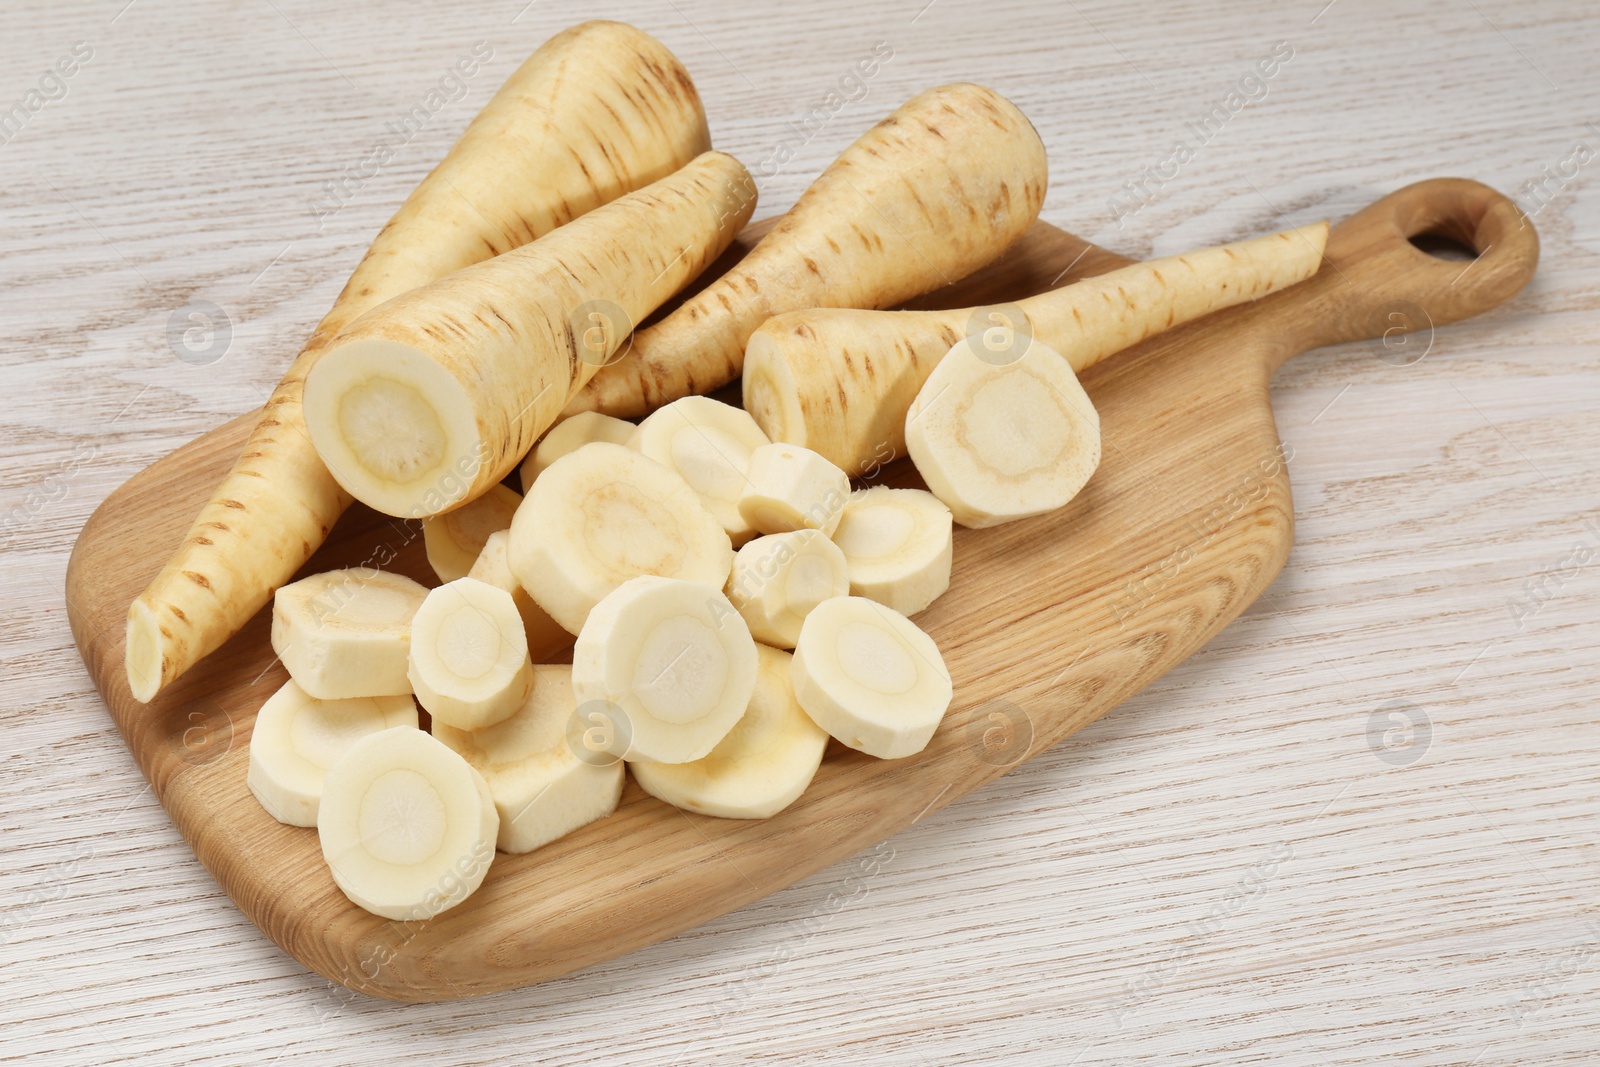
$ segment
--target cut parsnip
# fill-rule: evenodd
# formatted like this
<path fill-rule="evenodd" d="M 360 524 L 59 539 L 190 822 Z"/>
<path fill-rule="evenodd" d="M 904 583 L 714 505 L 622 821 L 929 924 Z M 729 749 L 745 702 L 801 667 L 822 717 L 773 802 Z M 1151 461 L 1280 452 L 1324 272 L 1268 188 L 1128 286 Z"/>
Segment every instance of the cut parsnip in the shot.
<path fill-rule="evenodd" d="M 840 548 L 846 561 L 851 594 L 874 600 L 908 616 L 921 612 L 949 588 L 953 555 L 952 513 L 948 507 L 930 493 L 921 490 L 876 486 L 852 492 L 831 540 Z"/>
<path fill-rule="evenodd" d="M 443 743 L 418 729 L 384 730 L 356 741 L 330 768 L 325 778 L 317 825 L 322 853 L 339 888 L 357 905 L 374 914 L 394 920 L 426 920 L 462 902 L 480 886 L 493 858 L 499 818 L 487 785 L 475 769 Z"/>
<path fill-rule="evenodd" d="M 836 527 L 850 492 L 848 475 L 816 453 L 799 446 L 776 443 L 762 446 L 752 452 L 744 487 L 738 505 L 740 513 L 753 528 L 763 533 L 779 533 L 808 528 L 830 535 Z"/>
<path fill-rule="evenodd" d="M 744 410 L 700 395 L 681 398 L 655 411 L 641 422 L 629 446 L 680 474 L 726 531 L 735 547 L 749 540 L 757 532 L 739 511 L 739 500 L 747 485 L 746 477 L 753 452 L 770 441 Z"/>
<path fill-rule="evenodd" d="M 596 412 L 584 412 L 561 420 L 543 436 L 521 465 L 519 475 L 524 495 L 528 492 L 536 477 L 558 459 L 586 444 L 597 441 L 626 445 L 637 429 L 633 423 Z"/>
<path fill-rule="evenodd" d="M 412 690 L 407 674 L 412 619 L 428 594 L 427 588 L 402 575 L 366 568 L 326 571 L 279 588 L 275 595 L 271 631 L 272 648 L 298 686 L 315 699 L 326 700 L 410 694 Z"/>
<path fill-rule="evenodd" d="M 743 226 L 755 204 L 754 183 L 741 163 L 724 153 L 706 152 L 673 174 L 590 212 L 538 240 L 409 291 L 364 314 L 339 332 L 307 375 L 303 402 L 307 433 L 329 472 L 351 496 L 386 514 L 411 518 L 439 514 L 480 495 L 510 472 L 561 412 L 569 397 L 620 349 L 637 323 L 717 258 Z"/>
<path fill-rule="evenodd" d="M 953 691 L 950 677 L 933 639 L 902 615 L 870 599 L 852 596 L 827 601 L 808 614 L 790 666 L 794 690 L 803 710 L 822 728 L 845 745 L 879 758 L 896 759 L 921 751 L 930 740 L 949 705 Z"/>
<path fill-rule="evenodd" d="M 909 453 L 932 493 L 950 508 L 955 520 L 970 528 L 983 528 L 1055 510 L 1070 501 L 1091 477 L 1101 457 L 1100 418 L 1065 358 L 1038 340 L 1018 339 L 1024 354 L 998 365 L 986 359 L 971 337 L 959 342 L 936 366 L 916 398 L 907 417 L 906 438 Z"/>
<path fill-rule="evenodd" d="M 503 590 L 510 595 L 522 620 L 531 659 L 537 664 L 571 646 L 576 637 L 553 620 L 521 586 L 510 569 L 508 555 L 509 531 L 503 530 L 490 535 L 467 576 Z"/>
<path fill-rule="evenodd" d="M 770 438 L 811 448 L 856 477 L 904 453 L 905 418 L 912 402 L 940 359 L 970 332 L 990 342 L 984 354 L 1001 364 L 1020 352 L 1004 338 L 1004 322 L 1066 355 L 1075 374 L 1149 337 L 1218 310 L 1260 298 L 1311 277 L 1320 267 L 1329 226 L 1320 223 L 1259 238 L 1131 265 L 1020 301 L 1009 309 L 977 307 L 953 310 L 882 312 L 823 307 L 769 318 L 749 339 L 743 378 L 743 404 Z"/>
<path fill-rule="evenodd" d="M 745 623 L 720 590 L 708 584 L 646 575 L 624 582 L 591 611 L 574 647 L 572 679 L 579 709 L 598 701 L 620 720 L 608 734 L 605 751 L 629 759 L 680 764 L 705 757 L 729 731 L 748 706 L 757 674 L 756 646 Z"/>
<path fill-rule="evenodd" d="M 418 700 L 435 720 L 462 729 L 479 729 L 507 719 L 525 702 L 534 677 L 524 627 L 510 593 L 467 576 L 432 590 L 413 619 L 408 676 Z"/>
<path fill-rule="evenodd" d="M 305 377 L 331 339 L 356 317 L 398 295 L 554 230 L 587 211 L 673 172 L 710 147 L 704 112 L 687 70 L 663 45 L 643 32 L 618 22 L 589 21 L 555 35 L 513 72 L 435 169 L 425 177 L 373 241 L 336 300 L 274 391 L 237 459 L 161 572 L 129 607 L 125 655 L 130 691 L 144 702 L 239 630 L 309 559 L 350 501 L 316 454 L 306 434 L 301 401 Z"/>
<path fill-rule="evenodd" d="M 758 644 L 759 667 L 755 689 L 744 715 L 707 756 L 689 763 L 669 764 L 641 761 L 630 764 L 635 779 L 646 792 L 680 808 L 722 818 L 755 819 L 770 817 L 792 804 L 809 785 L 822 760 L 829 736 L 803 712 L 792 690 L 789 653 Z"/>
<path fill-rule="evenodd" d="M 822 601 L 849 594 L 851 585 L 843 552 L 819 530 L 807 529 L 758 537 L 737 551 L 726 593 L 757 641 L 781 649 L 792 649 L 798 639 L 804 617 Z"/>
<path fill-rule="evenodd" d="M 499 815 L 498 848 L 508 853 L 527 853 L 614 811 L 626 778 L 622 761 L 599 762 L 580 759 L 568 743 L 567 732 L 576 711 L 570 667 L 561 665 L 535 666 L 534 683 L 526 701 L 509 719 L 471 733 L 435 722 L 432 734 L 460 755 L 485 778 Z"/>
<path fill-rule="evenodd" d="M 510 566 L 522 585 L 562 627 L 578 634 L 593 607 L 624 582 L 641 575 L 659 575 L 722 587 L 731 568 L 733 551 L 727 534 L 684 480 L 673 471 L 622 445 L 593 442 L 556 461 L 537 479 L 513 523 L 510 536 Z"/>
<path fill-rule="evenodd" d="M 497 484 L 480 497 L 447 513 L 430 517 L 423 522 L 424 543 L 428 560 L 441 582 L 448 583 L 467 576 L 491 534 L 508 529 L 522 496 L 503 485 Z"/>
<path fill-rule="evenodd" d="M 1041 206 L 1047 185 L 1047 153 L 1030 121 L 998 92 L 973 84 L 952 84 L 927 90 L 912 98 L 846 148 L 741 262 L 656 324 L 639 331 L 628 353 L 600 372 L 571 402 L 568 411 L 595 410 L 631 418 L 686 395 L 709 392 L 738 377 L 749 335 L 768 317 L 801 308 L 835 307 L 887 308 L 968 274 L 995 258 L 1031 226 Z"/>
<path fill-rule="evenodd" d="M 391 727 L 418 727 L 418 714 L 412 698 L 406 695 L 324 701 L 309 697 L 291 678 L 260 707 L 251 731 L 247 786 L 267 813 L 283 824 L 306 827 L 315 826 L 327 769 L 358 739 Z"/>

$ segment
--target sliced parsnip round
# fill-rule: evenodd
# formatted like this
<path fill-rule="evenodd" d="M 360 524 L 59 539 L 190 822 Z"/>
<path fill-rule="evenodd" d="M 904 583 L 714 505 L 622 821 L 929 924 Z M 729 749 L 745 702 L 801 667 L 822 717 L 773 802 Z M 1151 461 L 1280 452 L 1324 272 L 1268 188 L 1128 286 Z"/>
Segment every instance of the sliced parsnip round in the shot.
<path fill-rule="evenodd" d="M 522 496 L 502 484 L 496 484 L 480 497 L 449 512 L 427 518 L 423 523 L 424 546 L 429 563 L 441 581 L 447 583 L 466 576 L 492 533 L 508 529 Z"/>
<path fill-rule="evenodd" d="M 555 462 L 539 476 L 512 524 L 509 559 L 514 575 L 545 611 L 570 632 L 579 634 L 589 613 L 600 600 L 628 580 L 641 575 L 657 575 L 722 586 L 731 567 L 733 550 L 728 536 L 686 482 L 673 471 L 624 446 L 599 442 L 586 445 Z"/>
<path fill-rule="evenodd" d="M 410 695 L 320 700 L 309 696 L 291 678 L 260 707 L 251 731 L 247 786 L 269 815 L 287 825 L 315 827 L 324 780 L 329 767 L 358 739 L 385 729 L 418 726 L 418 712 Z"/>
<path fill-rule="evenodd" d="M 931 491 L 950 508 L 956 521 L 967 527 L 982 528 L 1047 512 L 1066 505 L 1086 483 L 1099 463 L 1101 452 L 1099 417 L 1065 357 L 1036 339 L 1022 345 L 1022 356 L 1002 362 L 989 362 L 968 338 L 955 345 L 933 370 L 918 393 L 905 422 L 908 451 Z"/>
<path fill-rule="evenodd" d="M 805 448 L 785 443 L 773 443 L 754 449 L 747 473 L 747 483 L 739 501 L 739 512 L 753 528 L 763 533 L 781 533 L 805 528 L 820 529 L 827 535 L 834 531 L 850 491 L 848 475 L 821 456 Z"/>
<path fill-rule="evenodd" d="M 490 535 L 467 576 L 505 591 L 510 595 L 522 620 L 531 658 L 536 663 L 542 662 L 572 645 L 575 636 L 555 622 L 520 585 L 511 571 L 508 558 L 509 531 L 501 530 Z"/>
<path fill-rule="evenodd" d="M 295 682 L 310 696 L 323 700 L 408 694 L 412 691 L 407 671 L 412 618 L 428 594 L 427 588 L 404 576 L 365 567 L 319 573 L 277 589 L 274 601 L 270 643 Z"/>
<path fill-rule="evenodd" d="M 558 459 L 589 443 L 598 441 L 626 445 L 637 429 L 634 423 L 597 412 L 587 411 L 565 418 L 549 430 L 529 454 L 520 467 L 519 475 L 524 494 L 528 492 L 536 477 Z"/>
<path fill-rule="evenodd" d="M 527 641 L 521 618 L 509 593 L 468 576 L 432 590 L 413 619 L 408 675 L 418 700 L 434 719 L 461 729 L 478 729 L 509 718 L 526 699 L 533 677 Z"/>
<path fill-rule="evenodd" d="M 535 666 L 534 682 L 526 701 L 509 719 L 469 733 L 435 721 L 433 735 L 463 757 L 486 781 L 499 815 L 498 848 L 508 853 L 527 853 L 614 811 L 626 777 L 621 759 L 606 763 L 580 759 L 567 741 L 567 731 L 576 710 L 570 667 L 562 665 Z"/>
<path fill-rule="evenodd" d="M 921 751 L 931 739 L 952 698 L 951 679 L 933 639 L 899 613 L 870 599 L 853 596 L 826 601 L 808 614 L 790 667 L 794 689 L 802 708 L 820 726 L 845 745 L 879 758 L 896 759 Z"/>
<path fill-rule="evenodd" d="M 745 623 L 719 589 L 704 583 L 646 575 L 630 579 L 602 600 L 590 613 L 574 647 L 572 679 L 580 710 L 594 701 L 613 709 L 621 728 L 606 733 L 607 752 L 630 759 L 682 764 L 705 756 L 726 735 L 747 708 L 757 673 L 756 646 Z"/>
<path fill-rule="evenodd" d="M 355 904 L 376 915 L 397 920 L 426 920 L 462 902 L 479 887 L 493 858 L 499 818 L 485 780 L 463 758 L 421 730 L 401 728 L 381 731 L 356 741 L 330 768 L 325 778 L 317 825 L 322 852 L 337 885 Z"/>
<path fill-rule="evenodd" d="M 824 753 L 829 736 L 804 713 L 795 697 L 790 680 L 790 653 L 758 644 L 759 667 L 755 689 L 743 717 L 707 756 L 689 763 L 669 764 L 640 761 L 630 765 L 635 779 L 646 792 L 680 808 L 718 817 L 751 819 L 771 817 L 794 802 L 811 782 Z"/>
<path fill-rule="evenodd" d="M 793 649 L 806 615 L 822 601 L 849 594 L 851 584 L 843 552 L 819 530 L 808 529 L 758 537 L 737 551 L 727 589 L 729 600 L 741 614 L 755 639 L 776 648 Z"/>
<path fill-rule="evenodd" d="M 658 409 L 641 422 L 629 445 L 650 458 L 677 471 L 699 495 L 703 503 L 723 527 L 736 547 L 747 541 L 757 533 L 738 509 L 753 451 L 770 442 L 748 413 L 739 408 L 702 396 L 688 396 Z"/>
<path fill-rule="evenodd" d="M 876 486 L 851 493 L 832 540 L 842 550 L 848 569 L 851 594 L 872 599 L 908 616 L 921 612 L 948 589 L 954 552 L 951 510 L 930 493 L 920 490 Z"/>

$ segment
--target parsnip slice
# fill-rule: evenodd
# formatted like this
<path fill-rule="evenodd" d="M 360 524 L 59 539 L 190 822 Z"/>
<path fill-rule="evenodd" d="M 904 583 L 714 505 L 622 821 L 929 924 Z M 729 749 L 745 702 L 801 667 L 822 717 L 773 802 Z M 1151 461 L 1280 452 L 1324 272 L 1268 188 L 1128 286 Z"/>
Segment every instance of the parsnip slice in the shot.
<path fill-rule="evenodd" d="M 510 531 L 502 530 L 490 535 L 467 576 L 506 591 L 511 597 L 522 620 L 531 658 L 537 664 L 572 646 L 575 636 L 556 623 L 521 586 L 510 569 L 508 556 Z"/>
<path fill-rule="evenodd" d="M 834 531 L 850 491 L 848 475 L 816 453 L 799 446 L 775 443 L 762 446 L 752 451 L 744 490 L 739 500 L 739 512 L 753 528 L 763 533 L 782 533 L 806 528 L 819 529 L 827 536 Z"/>
<path fill-rule="evenodd" d="M 754 639 L 777 648 L 793 649 L 806 615 L 822 601 L 849 594 L 851 584 L 843 552 L 819 530 L 808 529 L 758 537 L 736 552 L 726 594 L 744 619 Z"/>
<path fill-rule="evenodd" d="M 509 592 L 469 577 L 432 589 L 413 619 L 408 675 L 418 700 L 434 719 L 461 729 L 477 729 L 499 722 L 513 714 L 525 702 L 533 677 L 527 641 L 521 618 Z"/>
<path fill-rule="evenodd" d="M 852 492 L 832 540 L 844 553 L 852 594 L 872 599 L 908 616 L 921 612 L 948 589 L 954 552 L 951 510 L 930 493 L 921 490 L 878 486 Z"/>
<path fill-rule="evenodd" d="M 536 477 L 558 459 L 589 443 L 597 441 L 619 444 L 627 444 L 638 428 L 634 423 L 597 412 L 583 412 L 562 420 L 547 432 L 522 463 L 519 474 L 524 494 L 528 492 Z"/>
<path fill-rule="evenodd" d="M 770 442 L 748 413 L 741 409 L 703 396 L 684 397 L 657 410 L 641 422 L 630 446 L 681 475 L 723 527 L 736 547 L 749 540 L 757 532 L 740 512 L 739 501 L 747 485 L 747 474 L 753 452 Z"/>
<path fill-rule="evenodd" d="M 429 564 L 443 584 L 467 576 L 491 534 L 508 529 L 522 496 L 505 486 L 496 484 L 480 497 L 449 512 L 427 518 L 423 523 L 424 545 Z"/>
<path fill-rule="evenodd" d="M 323 700 L 407 694 L 412 690 L 407 674 L 411 620 L 429 592 L 423 585 L 401 575 L 365 568 L 325 571 L 280 588 L 275 594 L 271 633 L 272 648 L 295 681 L 310 696 Z"/>

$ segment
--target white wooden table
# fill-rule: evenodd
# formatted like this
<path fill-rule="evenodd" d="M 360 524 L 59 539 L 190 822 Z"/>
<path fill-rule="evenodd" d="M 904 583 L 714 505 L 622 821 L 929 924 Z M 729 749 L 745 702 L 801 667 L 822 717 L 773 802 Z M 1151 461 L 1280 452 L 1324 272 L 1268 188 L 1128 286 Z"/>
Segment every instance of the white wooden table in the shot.
<path fill-rule="evenodd" d="M 649 0 L 582 11 L 541 0 L 473 0 L 427 15 L 423 5 L 295 0 L 23 0 L 7 5 L 0 37 L 0 110 L 40 103 L 0 144 L 0 512 L 5 540 L 0 703 L 0 1060 L 36 1063 L 582 1063 L 1475 1064 L 1600 1062 L 1600 601 L 1600 344 L 1600 68 L 1592 57 L 1600 14 L 1591 4 L 1348 0 L 1234 4 L 905 0 L 749 6 Z M 855 860 L 660 946 L 545 986 L 456 1004 L 405 1006 L 359 999 L 304 971 L 241 917 L 188 852 L 127 755 L 73 650 L 61 597 L 64 564 L 78 528 L 110 489 L 182 441 L 259 404 L 378 226 L 520 58 L 564 25 L 593 14 L 630 20 L 662 38 L 695 72 L 719 146 L 754 164 L 788 138 L 796 159 L 766 186 L 758 216 L 779 212 L 856 133 L 921 87 L 956 79 L 991 83 L 1030 114 L 1052 151 L 1047 219 L 1130 255 L 1161 254 L 1350 212 L 1407 181 L 1447 174 L 1480 178 L 1536 207 L 1545 259 L 1531 288 L 1495 314 L 1437 332 L 1426 358 L 1409 366 L 1378 344 L 1352 345 L 1300 357 L 1279 375 L 1275 405 L 1296 489 L 1300 539 L 1286 570 L 1251 611 L 1183 667 L 1091 729 L 892 839 L 864 892 L 841 890 Z M 494 57 L 407 147 L 318 224 L 312 204 L 480 40 Z M 215 362 L 179 360 L 169 332 L 181 307 L 216 306 L 232 330 Z M 1233 89 L 1254 98 L 1170 177 L 1127 191 Z M 807 141 L 789 128 L 881 41 L 893 59 Z M 1241 81 L 1273 51 L 1292 53 L 1268 80 Z"/>

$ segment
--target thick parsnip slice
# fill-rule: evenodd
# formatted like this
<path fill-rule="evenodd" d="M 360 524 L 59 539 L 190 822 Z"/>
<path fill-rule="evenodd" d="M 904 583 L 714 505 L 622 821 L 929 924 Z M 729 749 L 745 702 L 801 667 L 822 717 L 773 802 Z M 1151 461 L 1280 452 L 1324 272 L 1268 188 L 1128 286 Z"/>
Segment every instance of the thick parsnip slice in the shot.
<path fill-rule="evenodd" d="M 708 392 L 738 377 L 750 334 L 767 318 L 796 309 L 826 307 L 885 308 L 950 283 L 994 259 L 1031 226 L 1044 200 L 1048 158 L 1036 130 L 1019 110 L 994 90 L 971 84 L 951 84 L 919 93 L 857 139 L 823 172 L 741 262 L 659 322 L 638 332 L 628 353 L 601 372 L 571 401 L 569 411 L 596 410 L 624 417 L 639 415 L 685 395 Z"/>
<path fill-rule="evenodd" d="M 759 447 L 752 452 L 743 490 L 738 503 L 740 515 L 757 531 L 769 534 L 817 528 L 828 536 L 836 527 L 850 492 L 848 475 L 814 451 L 794 445 L 775 443 Z"/>
<path fill-rule="evenodd" d="M 1259 298 L 1309 278 L 1319 269 L 1328 231 L 1326 222 L 1259 238 L 1131 265 L 999 308 L 892 312 L 823 308 L 771 317 L 750 337 L 743 380 L 743 404 L 770 438 L 814 449 L 855 477 L 905 452 L 904 427 L 909 406 L 939 361 L 970 332 L 987 341 L 986 356 L 1000 364 L 1021 352 L 1005 338 L 1005 325 L 1066 355 L 1075 374 L 1151 336 L 1219 310 Z"/>
<path fill-rule="evenodd" d="M 394 920 L 426 920 L 461 903 L 480 886 L 493 859 L 499 818 L 487 784 L 475 769 L 444 744 L 418 729 L 398 728 L 374 733 L 356 742 L 332 765 L 325 778 L 317 825 L 321 849 L 335 882 L 353 903 L 374 914 Z"/>
<path fill-rule="evenodd" d="M 520 467 L 519 474 L 524 494 L 528 492 L 536 477 L 558 459 L 586 444 L 597 441 L 627 445 L 637 429 L 633 423 L 596 412 L 583 412 L 563 419 L 550 429 L 530 452 Z"/>
<path fill-rule="evenodd" d="M 574 647 L 572 679 L 580 713 L 593 703 L 607 709 L 613 722 L 605 751 L 629 759 L 681 764 L 706 756 L 742 716 L 753 692 L 757 670 L 756 646 L 745 623 L 717 586 L 647 575 L 623 583 L 591 611 Z"/>
<path fill-rule="evenodd" d="M 757 533 L 739 510 L 739 500 L 747 485 L 747 474 L 753 451 L 770 443 L 751 417 L 741 409 L 707 397 L 690 396 L 663 406 L 641 422 L 629 444 L 642 454 L 678 472 L 699 495 L 707 508 L 720 522 L 735 546 L 742 545 Z"/>
<path fill-rule="evenodd" d="M 496 484 L 480 497 L 449 512 L 426 519 L 423 523 L 424 544 L 429 564 L 444 584 L 467 576 L 491 534 L 508 530 L 522 496 L 504 485 Z"/>
<path fill-rule="evenodd" d="M 437 514 L 482 494 L 508 474 L 559 415 L 568 398 L 613 356 L 639 322 L 714 260 L 732 241 L 754 207 L 753 181 L 741 163 L 724 153 L 708 152 L 669 176 L 578 218 L 547 236 L 397 297 L 353 321 L 329 345 L 305 380 L 304 409 L 307 433 L 329 471 L 351 496 L 386 514 L 412 518 Z"/>
<path fill-rule="evenodd" d="M 644 574 L 671 577 L 722 587 L 732 566 L 733 549 L 726 533 L 681 476 L 629 448 L 609 443 L 591 443 L 553 463 L 536 481 L 514 520 L 510 537 L 510 564 L 520 583 L 557 622 L 572 633 L 580 633 L 593 607 L 624 582 Z"/>
<path fill-rule="evenodd" d="M 425 587 L 402 575 L 366 568 L 322 572 L 279 588 L 274 598 L 271 632 L 272 648 L 299 687 L 312 697 L 323 700 L 410 694 L 412 690 L 407 674 L 412 619 L 429 593 Z"/>
<path fill-rule="evenodd" d="M 548 233 L 587 211 L 673 172 L 711 146 L 701 103 L 686 69 L 658 40 L 622 23 L 593 21 L 570 28 L 545 43 L 511 75 L 436 168 L 415 189 L 375 239 L 330 309 L 272 394 L 238 459 L 160 573 L 129 607 L 125 664 L 131 693 L 145 702 L 241 628 L 308 561 L 350 501 L 316 454 L 306 433 L 301 402 L 305 378 L 328 342 L 357 316 L 402 293 Z"/>
<path fill-rule="evenodd" d="M 740 613 L 756 640 L 782 650 L 795 647 L 805 616 L 821 602 L 850 593 L 851 584 L 843 552 L 819 530 L 808 529 L 757 537 L 737 551 L 727 589 L 729 600 Z"/>
<path fill-rule="evenodd" d="M 872 600 L 851 596 L 827 601 L 808 614 L 790 666 L 794 690 L 803 710 L 820 726 L 845 745 L 879 758 L 896 759 L 921 751 L 932 737 L 949 705 L 953 691 L 950 677 L 933 639 L 902 615 Z"/>
<path fill-rule="evenodd" d="M 953 556 L 952 511 L 931 493 L 915 489 L 875 486 L 852 492 L 832 538 L 845 557 L 851 594 L 874 600 L 910 617 L 925 609 L 949 588 Z"/>
<path fill-rule="evenodd" d="M 531 659 L 537 664 L 570 647 L 576 637 L 556 623 L 521 586 L 510 569 L 509 558 L 509 531 L 503 530 L 490 535 L 467 576 L 503 590 L 511 596 L 523 623 Z"/>
<path fill-rule="evenodd" d="M 778 814 L 802 795 L 821 763 L 829 736 L 803 712 L 792 690 L 789 653 L 758 644 L 759 667 L 755 689 L 743 717 L 706 757 L 688 763 L 668 764 L 640 761 L 630 764 L 635 779 L 646 792 L 680 808 L 722 818 L 759 819 Z"/>
<path fill-rule="evenodd" d="M 522 621 L 509 592 L 467 576 L 430 591 L 413 619 L 408 675 L 417 699 L 435 720 L 463 729 L 478 729 L 506 719 L 524 703 L 534 677 Z"/>
<path fill-rule="evenodd" d="M 324 780 L 329 767 L 357 740 L 387 728 L 419 726 L 415 702 L 407 695 L 326 700 L 310 697 L 291 678 L 260 707 L 251 731 L 246 785 L 269 815 L 287 825 L 315 827 Z"/>
<path fill-rule="evenodd" d="M 509 719 L 469 733 L 435 721 L 432 734 L 460 755 L 485 778 L 499 815 L 498 848 L 507 853 L 528 853 L 614 811 L 626 778 L 622 760 L 581 760 L 567 738 L 576 710 L 570 667 L 562 665 L 535 666 L 533 685 L 525 702 Z"/>

